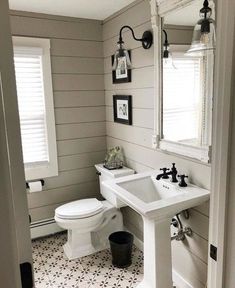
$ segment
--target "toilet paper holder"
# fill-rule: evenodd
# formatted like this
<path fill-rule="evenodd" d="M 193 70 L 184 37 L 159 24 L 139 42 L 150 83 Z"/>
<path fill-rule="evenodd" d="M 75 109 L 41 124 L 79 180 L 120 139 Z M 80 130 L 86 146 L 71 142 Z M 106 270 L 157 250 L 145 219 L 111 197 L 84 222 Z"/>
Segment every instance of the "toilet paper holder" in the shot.
<path fill-rule="evenodd" d="M 42 179 L 38 180 L 35 181 L 40 181 L 43 187 L 45 183 L 46 182 Z M 26 188 L 29 189 L 29 182 L 26 182 Z M 32 182 L 36 182 L 34 181 L 29 181 Z"/>

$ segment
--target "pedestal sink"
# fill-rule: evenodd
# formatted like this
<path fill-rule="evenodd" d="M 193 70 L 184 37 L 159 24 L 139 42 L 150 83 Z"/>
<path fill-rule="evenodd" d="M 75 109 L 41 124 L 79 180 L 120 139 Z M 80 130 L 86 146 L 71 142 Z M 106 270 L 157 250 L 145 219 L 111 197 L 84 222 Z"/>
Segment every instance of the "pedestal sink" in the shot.
<path fill-rule="evenodd" d="M 173 288 L 172 277 L 171 243 L 170 226 L 172 217 L 183 210 L 199 205 L 208 200 L 210 193 L 209 191 L 190 184 L 186 187 L 182 188 L 176 183 L 171 183 L 170 180 L 156 180 L 157 171 L 152 170 L 148 172 L 132 175 L 103 182 L 110 189 L 128 206 L 132 208 L 142 216 L 144 223 L 144 280 L 136 287 L 141 288 Z"/>

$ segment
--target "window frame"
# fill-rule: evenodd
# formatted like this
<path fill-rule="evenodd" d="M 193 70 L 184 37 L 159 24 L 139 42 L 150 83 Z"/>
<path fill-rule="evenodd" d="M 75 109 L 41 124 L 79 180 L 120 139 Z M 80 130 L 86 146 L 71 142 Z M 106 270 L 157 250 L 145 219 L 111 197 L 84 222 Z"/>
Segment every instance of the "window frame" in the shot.
<path fill-rule="evenodd" d="M 200 147 L 193 146 L 169 141 L 162 139 L 162 92 L 162 37 L 163 17 L 164 17 L 173 10 L 184 6 L 183 1 L 187 2 L 187 4 L 191 2 L 191 0 L 183 0 L 182 3 L 172 4 L 170 0 L 157 0 L 159 7 L 156 6 L 156 0 L 151 0 L 151 7 L 152 19 L 151 17 L 154 40 L 154 96 L 154 128 L 152 136 L 152 148 L 163 152 L 179 156 L 184 158 L 193 159 L 202 163 L 209 164 L 210 165 L 211 160 L 211 156 L 212 120 L 213 98 L 213 74 L 209 79 L 208 77 L 210 83 L 206 83 L 209 85 L 208 94 L 208 102 L 205 104 L 207 105 L 206 118 L 210 120 L 205 124 L 208 126 L 207 130 L 210 133 L 205 133 L 203 140 L 209 144 L 204 144 Z M 213 55 L 211 64 L 214 68 L 214 55 Z M 163 6 L 161 2 L 165 4 Z"/>
<path fill-rule="evenodd" d="M 26 180 L 33 180 L 50 177 L 57 176 L 58 174 L 58 164 L 57 153 L 56 134 L 55 122 L 54 107 L 53 92 L 52 81 L 51 62 L 50 51 L 50 39 L 40 38 L 25 37 L 17 36 L 13 36 L 13 47 L 26 47 L 28 48 L 33 47 L 42 48 L 43 52 L 42 57 L 42 68 L 44 91 L 44 95 L 46 119 L 46 126 L 48 145 L 48 150 L 49 162 L 38 163 L 30 164 L 24 164 L 25 170 L 25 176 Z"/>

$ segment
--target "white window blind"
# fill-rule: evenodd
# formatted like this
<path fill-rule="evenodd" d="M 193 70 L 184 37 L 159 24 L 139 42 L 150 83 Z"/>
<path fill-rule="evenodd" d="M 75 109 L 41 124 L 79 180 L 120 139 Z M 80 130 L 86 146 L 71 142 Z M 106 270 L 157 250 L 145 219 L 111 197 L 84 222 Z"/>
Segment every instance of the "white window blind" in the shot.
<path fill-rule="evenodd" d="M 21 134 L 22 140 L 23 156 L 25 165 L 40 165 L 49 162 L 47 131 L 46 119 L 44 87 L 43 79 L 42 60 L 43 49 L 35 47 L 15 47 L 14 52 L 15 71 L 16 75 L 16 81 L 18 100 L 20 119 Z"/>
<path fill-rule="evenodd" d="M 163 71 L 163 93 L 164 97 L 163 102 L 163 137 L 168 140 L 182 142 L 189 144 L 200 144 L 201 111 L 202 100 L 201 77 L 201 66 L 202 66 L 200 58 L 191 58 L 184 56 L 175 56 L 172 63 L 163 63 L 164 67 Z"/>
<path fill-rule="evenodd" d="M 54 110 L 52 80 L 50 53 L 50 40 L 46 39 L 29 37 L 13 37 L 14 54 L 16 81 L 20 121 L 23 154 L 26 180 L 31 180 L 55 176 L 58 175 L 58 166 Z"/>

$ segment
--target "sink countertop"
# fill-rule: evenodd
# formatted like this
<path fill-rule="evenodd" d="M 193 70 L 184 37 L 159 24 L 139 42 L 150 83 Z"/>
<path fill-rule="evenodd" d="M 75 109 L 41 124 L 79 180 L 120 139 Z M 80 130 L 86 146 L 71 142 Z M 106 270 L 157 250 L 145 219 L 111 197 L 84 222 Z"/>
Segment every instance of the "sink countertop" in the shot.
<path fill-rule="evenodd" d="M 156 180 L 156 175 L 160 172 L 157 170 L 151 170 L 146 172 L 127 176 L 111 180 L 104 181 L 104 185 L 110 189 L 126 204 L 142 215 L 148 218 L 156 218 L 160 219 L 169 216 L 173 216 L 181 211 L 192 207 L 197 206 L 208 200 L 210 196 L 210 191 L 196 186 L 190 183 L 189 182 L 187 187 L 179 187 L 178 183 L 172 183 L 170 179 L 166 179 Z M 172 190 L 172 196 L 154 201 L 148 203 L 142 200 L 138 197 L 120 185 L 127 185 L 141 180 L 150 179 L 157 185 L 161 184 L 161 189 L 166 189 L 167 193 Z M 148 193 L 148 191 L 144 191 L 143 187 L 143 193 Z M 137 184 L 139 190 L 141 187 Z"/>

